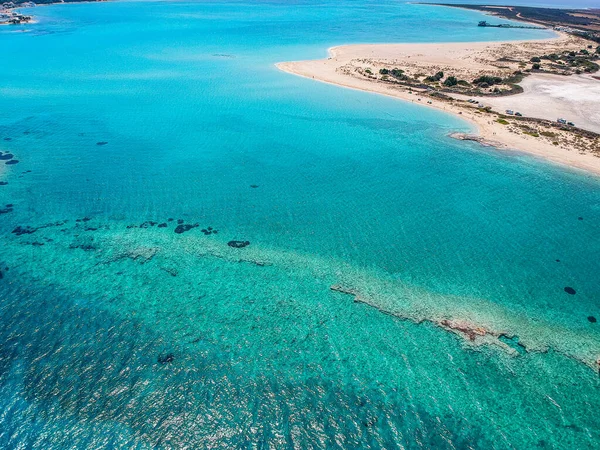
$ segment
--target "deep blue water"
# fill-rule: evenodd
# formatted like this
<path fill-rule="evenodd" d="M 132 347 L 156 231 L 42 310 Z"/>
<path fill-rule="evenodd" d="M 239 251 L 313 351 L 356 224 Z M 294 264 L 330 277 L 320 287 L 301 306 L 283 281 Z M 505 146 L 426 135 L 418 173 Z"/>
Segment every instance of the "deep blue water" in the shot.
<path fill-rule="evenodd" d="M 324 85 L 277 71 L 275 62 L 323 57 L 328 47 L 344 43 L 464 41 L 545 38 L 548 31 L 480 29 L 476 12 L 393 2 L 214 2 L 125 2 L 61 5 L 33 9 L 39 24 L 0 29 L 3 57 L 0 74 L 0 151 L 12 153 L 19 164 L 5 166 L 0 176 L 0 229 L 0 448 L 475 448 L 480 449 L 597 448 L 598 437 L 600 326 L 587 317 L 600 317 L 600 239 L 600 184 L 598 178 L 519 155 L 497 152 L 446 137 L 453 130 L 468 130 L 469 125 L 445 114 L 371 94 Z M 495 333 L 475 343 L 435 325 L 445 319 L 463 320 Z M 227 245 L 231 240 L 250 243 L 241 249 Z M 337 284 L 353 295 L 331 290 Z"/>

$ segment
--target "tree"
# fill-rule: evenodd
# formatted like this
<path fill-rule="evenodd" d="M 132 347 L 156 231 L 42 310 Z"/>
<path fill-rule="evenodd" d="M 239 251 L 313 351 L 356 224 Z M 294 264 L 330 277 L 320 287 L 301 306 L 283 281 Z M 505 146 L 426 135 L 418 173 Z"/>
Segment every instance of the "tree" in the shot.
<path fill-rule="evenodd" d="M 542 61 L 541 60 L 539 57 L 532 57 L 530 61 L 534 63 L 538 63 Z"/>

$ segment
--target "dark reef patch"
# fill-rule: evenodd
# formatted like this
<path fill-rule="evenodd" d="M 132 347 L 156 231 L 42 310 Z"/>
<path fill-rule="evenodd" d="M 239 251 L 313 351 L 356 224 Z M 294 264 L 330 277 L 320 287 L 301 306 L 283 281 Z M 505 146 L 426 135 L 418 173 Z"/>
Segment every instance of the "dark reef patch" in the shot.
<path fill-rule="evenodd" d="M 18 226 L 14 229 L 13 229 L 12 233 L 18 235 L 16 236 L 20 236 L 24 234 L 32 234 L 36 232 L 38 228 L 34 228 L 29 226 L 21 227 L 23 226 Z"/>
<path fill-rule="evenodd" d="M 202 228 L 201 232 L 206 235 L 217 234 L 218 234 L 218 230 L 213 229 L 212 227 L 207 227 L 209 228 L 203 229 Z"/>
<path fill-rule="evenodd" d="M 597 321 L 596 317 L 592 316 L 588 316 L 587 319 L 590 323 L 596 323 Z"/>
<path fill-rule="evenodd" d="M 249 186 L 252 188 L 257 188 L 260 186 L 258 185 L 253 184 Z"/>
<path fill-rule="evenodd" d="M 8 161 L 4 164 L 9 165 L 15 165 L 19 163 L 21 161 L 13 159 Z"/>
<path fill-rule="evenodd" d="M 147 221 L 140 224 L 139 228 L 145 228 L 154 227 L 157 223 L 158 222 L 151 221 Z"/>
<path fill-rule="evenodd" d="M 99 146 L 103 146 L 108 144 L 108 142 L 104 141 L 99 141 L 101 142 L 97 142 L 96 145 Z"/>
<path fill-rule="evenodd" d="M 234 248 L 242 248 L 246 247 L 250 245 L 250 242 L 248 241 L 238 241 L 232 240 L 227 243 L 228 246 Z"/>
<path fill-rule="evenodd" d="M 8 207 L 6 207 L 2 209 L 0 209 L 0 214 L 5 214 L 9 213 L 13 211 L 13 209 L 14 208 L 6 206 Z"/>
<path fill-rule="evenodd" d="M 8 182 L 2 181 L 0 181 L 0 186 L 3 186 L 8 185 Z"/>
<path fill-rule="evenodd" d="M 4 153 L 0 152 L 0 160 L 11 160 L 14 156 L 13 154 L 9 153 Z"/>
<path fill-rule="evenodd" d="M 575 295 L 576 294 L 576 290 L 574 288 L 566 286 L 564 289 L 565 292 L 571 295 Z"/>
<path fill-rule="evenodd" d="M 168 353 L 164 354 L 160 354 L 157 359 L 158 363 L 161 364 L 166 364 L 171 363 L 173 362 L 175 358 L 173 353 Z"/>
<path fill-rule="evenodd" d="M 175 233 L 180 234 L 181 234 L 190 230 L 194 228 L 199 227 L 199 224 L 195 223 L 197 224 L 180 224 L 174 229 Z"/>
<path fill-rule="evenodd" d="M 37 227 L 25 226 L 18 226 L 13 229 L 12 233 L 18 236 L 25 234 L 31 234 L 35 233 L 39 229 L 47 228 L 55 226 L 61 226 L 68 222 L 67 221 L 61 221 L 45 224 Z"/>
<path fill-rule="evenodd" d="M 22 242 L 23 245 L 30 245 L 35 247 L 44 246 L 45 244 L 41 242 L 37 241 L 32 241 L 34 242 Z"/>
<path fill-rule="evenodd" d="M 159 225 L 158 223 L 158 228 L 165 228 L 167 227 L 167 223 L 160 223 Z"/>
<path fill-rule="evenodd" d="M 81 243 L 83 244 L 72 244 L 68 247 L 71 249 L 81 249 L 85 251 L 92 251 L 96 250 L 96 247 L 94 245 L 85 243 Z"/>
<path fill-rule="evenodd" d="M 12 141 L 12 138 L 8 137 L 6 137 L 5 136 L 4 141 Z"/>

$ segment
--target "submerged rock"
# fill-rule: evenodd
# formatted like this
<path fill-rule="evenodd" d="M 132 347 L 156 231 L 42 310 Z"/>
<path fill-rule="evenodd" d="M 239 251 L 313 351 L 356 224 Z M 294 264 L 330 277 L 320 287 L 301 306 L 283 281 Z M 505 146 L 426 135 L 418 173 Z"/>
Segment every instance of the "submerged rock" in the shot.
<path fill-rule="evenodd" d="M 201 232 L 206 235 L 217 234 L 218 234 L 218 230 L 215 230 L 211 227 L 207 227 L 209 228 L 203 229 L 202 228 Z"/>
<path fill-rule="evenodd" d="M 461 333 L 467 337 L 471 341 L 475 341 L 476 338 L 485 336 L 488 332 L 485 328 L 460 320 L 450 320 L 444 319 L 439 322 L 439 325 L 447 329 Z"/>
<path fill-rule="evenodd" d="M 575 295 L 576 293 L 575 289 L 574 289 L 571 287 L 566 287 L 565 286 L 564 291 L 567 293 L 571 295 Z"/>
<path fill-rule="evenodd" d="M 7 207 L 3 209 L 0 209 L 0 214 L 4 214 L 9 213 L 13 211 L 13 208 L 11 207 Z"/>
<path fill-rule="evenodd" d="M 21 161 L 13 159 L 8 161 L 4 164 L 9 165 L 15 165 L 19 163 Z"/>
<path fill-rule="evenodd" d="M 167 227 L 167 223 L 160 223 L 159 225 L 158 223 L 158 228 L 165 228 Z"/>
<path fill-rule="evenodd" d="M 9 160 L 13 159 L 14 155 L 10 153 L 4 153 L 0 152 L 0 160 Z"/>
<path fill-rule="evenodd" d="M 171 363 L 173 362 L 175 358 L 173 353 L 169 353 L 165 354 L 162 354 L 158 356 L 157 360 L 159 364 L 166 364 Z"/>
<path fill-rule="evenodd" d="M 13 229 L 12 233 L 18 236 L 25 234 L 31 234 L 36 232 L 37 230 L 56 226 L 60 226 L 64 225 L 67 221 L 66 220 L 62 221 L 59 221 L 45 224 L 37 227 L 25 226 L 18 226 L 14 229 Z M 63 231 L 65 230 L 60 230 Z"/>
<path fill-rule="evenodd" d="M 146 228 L 155 226 L 157 223 L 158 222 L 150 221 L 145 221 L 147 222 L 144 222 L 138 227 L 142 228 Z"/>
<path fill-rule="evenodd" d="M 2 181 L 0 181 L 0 186 L 3 186 L 8 185 L 8 182 Z"/>
<path fill-rule="evenodd" d="M 16 236 L 20 236 L 24 234 L 32 234 L 36 232 L 38 228 L 29 227 L 31 226 L 27 226 L 21 227 L 23 226 L 18 226 L 14 229 L 13 229 L 12 233 L 18 235 Z"/>
<path fill-rule="evenodd" d="M 199 226 L 199 224 L 181 224 L 177 226 L 174 231 L 178 234 L 182 234 L 183 233 Z"/>
<path fill-rule="evenodd" d="M 588 316 L 587 318 L 590 323 L 596 323 L 597 321 L 597 319 L 593 316 Z"/>
<path fill-rule="evenodd" d="M 232 240 L 234 241 L 230 241 L 226 244 L 230 247 L 235 248 L 243 248 L 250 245 L 250 242 L 248 241 L 238 241 Z"/>

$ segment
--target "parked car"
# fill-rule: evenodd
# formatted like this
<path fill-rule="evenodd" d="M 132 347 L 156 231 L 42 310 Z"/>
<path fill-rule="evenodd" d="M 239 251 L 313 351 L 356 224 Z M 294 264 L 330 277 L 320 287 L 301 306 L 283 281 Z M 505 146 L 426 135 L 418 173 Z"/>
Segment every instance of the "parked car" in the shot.
<path fill-rule="evenodd" d="M 522 117 L 523 116 L 520 112 L 516 112 L 515 115 L 515 116 Z"/>

